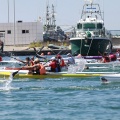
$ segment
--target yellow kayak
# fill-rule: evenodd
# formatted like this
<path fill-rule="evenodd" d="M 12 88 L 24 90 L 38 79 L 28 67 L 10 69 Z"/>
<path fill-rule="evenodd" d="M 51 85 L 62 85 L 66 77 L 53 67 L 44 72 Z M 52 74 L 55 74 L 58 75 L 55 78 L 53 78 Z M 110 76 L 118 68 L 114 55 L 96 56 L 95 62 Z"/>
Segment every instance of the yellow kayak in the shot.
<path fill-rule="evenodd" d="M 100 72 L 83 72 L 79 73 L 81 72 L 77 73 L 68 73 L 64 72 L 56 73 L 49 73 L 49 72 L 45 75 L 35 75 L 23 73 L 19 73 L 14 76 L 14 78 L 32 78 L 37 79 L 50 78 L 54 78 L 69 77 L 74 77 L 78 78 L 79 76 L 79 78 L 84 77 L 96 77 L 104 75 L 106 73 Z M 10 71 L 2 71 L 4 72 L 0 71 L 0 77 L 9 77 L 11 73 Z M 108 74 L 112 74 L 110 72 L 108 73 L 109 72 L 105 72 Z"/>

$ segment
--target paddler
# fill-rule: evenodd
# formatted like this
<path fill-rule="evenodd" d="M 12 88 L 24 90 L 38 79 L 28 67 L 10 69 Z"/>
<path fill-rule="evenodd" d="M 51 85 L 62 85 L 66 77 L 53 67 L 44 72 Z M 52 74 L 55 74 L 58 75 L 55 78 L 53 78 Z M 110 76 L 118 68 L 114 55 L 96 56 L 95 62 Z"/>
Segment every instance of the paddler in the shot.
<path fill-rule="evenodd" d="M 75 59 L 73 57 L 71 53 L 69 53 L 67 54 L 68 58 L 68 64 L 75 64 Z"/>
<path fill-rule="evenodd" d="M 26 61 L 20 60 L 16 58 L 15 59 L 23 63 L 27 66 L 30 66 L 31 65 L 30 58 L 28 57 L 26 57 L 25 60 Z"/>
<path fill-rule="evenodd" d="M 64 67 L 66 67 L 66 65 L 64 61 L 64 60 L 61 55 L 58 54 L 56 57 L 58 60 L 59 64 L 62 70 Z"/>
<path fill-rule="evenodd" d="M 51 67 L 50 73 L 51 72 L 58 72 L 56 59 L 55 57 L 52 57 L 49 65 L 47 65 Z"/>
<path fill-rule="evenodd" d="M 34 65 L 32 66 L 25 66 L 21 68 L 24 69 L 25 71 L 25 69 L 30 71 L 29 73 L 31 74 L 31 70 L 33 75 L 34 74 L 42 75 L 46 74 L 45 66 L 42 64 L 41 64 L 39 59 L 37 57 L 34 61 Z"/>
<path fill-rule="evenodd" d="M 111 60 L 108 54 L 108 53 L 105 52 L 103 55 L 102 59 L 101 60 L 102 63 L 110 62 Z"/>

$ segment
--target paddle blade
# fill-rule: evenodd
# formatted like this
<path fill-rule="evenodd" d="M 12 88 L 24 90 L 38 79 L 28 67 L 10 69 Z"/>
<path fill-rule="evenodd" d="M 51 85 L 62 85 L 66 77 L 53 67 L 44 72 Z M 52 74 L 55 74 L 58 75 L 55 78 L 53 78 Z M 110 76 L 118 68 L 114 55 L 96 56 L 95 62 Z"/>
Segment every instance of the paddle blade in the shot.
<path fill-rule="evenodd" d="M 38 51 L 37 53 L 40 53 L 44 47 L 43 45 Z"/>
<path fill-rule="evenodd" d="M 17 71 L 12 73 L 13 78 L 19 71 L 20 70 Z"/>

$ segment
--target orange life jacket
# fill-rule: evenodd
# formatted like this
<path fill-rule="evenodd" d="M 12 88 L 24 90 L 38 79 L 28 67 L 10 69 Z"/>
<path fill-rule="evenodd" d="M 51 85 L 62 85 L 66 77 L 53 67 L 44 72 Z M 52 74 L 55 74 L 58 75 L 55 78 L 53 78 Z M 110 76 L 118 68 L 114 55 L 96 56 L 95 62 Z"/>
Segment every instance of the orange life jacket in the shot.
<path fill-rule="evenodd" d="M 42 75 L 46 74 L 46 71 L 44 65 L 40 64 L 40 75 Z"/>

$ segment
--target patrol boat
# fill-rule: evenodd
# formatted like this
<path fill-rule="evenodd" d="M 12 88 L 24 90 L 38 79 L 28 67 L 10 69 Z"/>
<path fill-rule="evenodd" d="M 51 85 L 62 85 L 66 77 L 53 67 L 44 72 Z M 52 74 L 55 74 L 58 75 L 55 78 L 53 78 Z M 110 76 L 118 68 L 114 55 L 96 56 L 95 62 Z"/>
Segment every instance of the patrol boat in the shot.
<path fill-rule="evenodd" d="M 104 26 L 104 20 L 103 16 L 104 12 L 101 12 L 100 7 L 101 6 L 97 3 L 94 3 L 93 0 L 87 0 L 83 6 L 82 15 L 81 13 L 81 18 L 77 24 L 77 27 L 74 34 L 73 35 L 70 39 L 71 47 L 72 54 L 75 55 L 80 54 L 84 56 L 96 56 L 101 55 L 105 52 L 111 52 L 112 48 L 111 34 L 110 31 L 106 30 Z"/>

